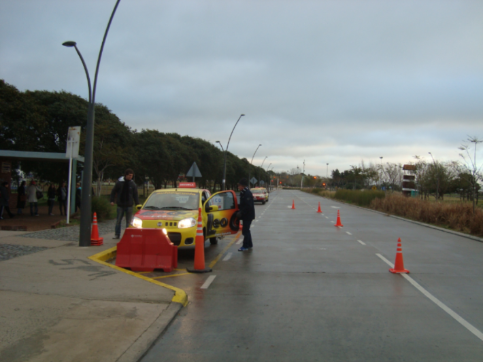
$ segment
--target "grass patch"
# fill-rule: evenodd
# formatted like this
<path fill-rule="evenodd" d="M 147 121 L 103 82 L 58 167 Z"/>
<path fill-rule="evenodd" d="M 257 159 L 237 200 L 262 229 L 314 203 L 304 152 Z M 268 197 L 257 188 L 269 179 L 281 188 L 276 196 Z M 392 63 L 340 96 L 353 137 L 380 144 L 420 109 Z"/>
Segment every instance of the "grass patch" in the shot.
<path fill-rule="evenodd" d="M 95 211 L 98 221 L 113 219 L 116 217 L 116 205 L 112 206 L 110 203 L 109 198 L 105 196 L 93 196 L 91 206 L 92 215 Z"/>
<path fill-rule="evenodd" d="M 375 199 L 371 202 L 370 207 L 376 210 L 422 222 L 466 233 L 477 236 L 483 236 L 483 210 L 477 208 L 473 216 L 472 205 L 467 203 L 453 203 L 431 202 L 418 199 L 395 195 L 391 195 L 383 199 Z"/>
<path fill-rule="evenodd" d="M 70 218 L 69 220 L 69 224 L 67 224 L 65 219 L 61 220 L 59 223 L 59 227 L 68 227 L 78 225 L 80 225 L 80 219 Z"/>
<path fill-rule="evenodd" d="M 376 190 L 366 191 L 352 190 L 340 189 L 335 192 L 334 198 L 348 203 L 355 204 L 361 206 L 368 207 L 374 199 L 385 199 L 385 192 Z"/>

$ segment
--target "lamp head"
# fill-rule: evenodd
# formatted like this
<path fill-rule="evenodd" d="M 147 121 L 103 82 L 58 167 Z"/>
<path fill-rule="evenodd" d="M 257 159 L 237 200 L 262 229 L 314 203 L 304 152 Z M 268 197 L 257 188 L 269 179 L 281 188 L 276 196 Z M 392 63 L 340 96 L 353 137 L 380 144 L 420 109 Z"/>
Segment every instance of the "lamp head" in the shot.
<path fill-rule="evenodd" d="M 76 46 L 76 42 L 74 41 L 67 41 L 61 44 L 64 46 L 69 47 L 74 47 Z"/>
<path fill-rule="evenodd" d="M 245 116 L 245 114 L 241 114 L 240 117 Z"/>

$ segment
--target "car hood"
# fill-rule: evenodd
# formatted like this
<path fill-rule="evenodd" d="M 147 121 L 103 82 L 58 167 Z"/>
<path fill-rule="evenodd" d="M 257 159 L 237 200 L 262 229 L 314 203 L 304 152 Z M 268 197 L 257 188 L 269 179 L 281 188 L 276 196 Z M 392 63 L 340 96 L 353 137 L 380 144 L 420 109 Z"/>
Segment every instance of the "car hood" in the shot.
<path fill-rule="evenodd" d="M 134 215 L 143 220 L 168 220 L 179 221 L 187 218 L 192 217 L 196 219 L 198 218 L 198 211 L 192 210 L 140 210 Z"/>

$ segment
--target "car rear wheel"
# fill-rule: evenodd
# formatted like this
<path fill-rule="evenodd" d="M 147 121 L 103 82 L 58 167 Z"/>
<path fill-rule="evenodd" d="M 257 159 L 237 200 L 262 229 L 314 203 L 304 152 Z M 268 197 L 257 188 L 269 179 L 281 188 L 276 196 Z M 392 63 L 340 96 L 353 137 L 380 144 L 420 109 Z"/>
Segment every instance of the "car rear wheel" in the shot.
<path fill-rule="evenodd" d="M 265 203 L 265 201 L 262 201 L 262 205 L 266 204 Z"/>
<path fill-rule="evenodd" d="M 213 245 L 217 245 L 218 243 L 218 239 L 217 237 L 213 237 L 208 240 L 210 240 L 210 244 Z"/>

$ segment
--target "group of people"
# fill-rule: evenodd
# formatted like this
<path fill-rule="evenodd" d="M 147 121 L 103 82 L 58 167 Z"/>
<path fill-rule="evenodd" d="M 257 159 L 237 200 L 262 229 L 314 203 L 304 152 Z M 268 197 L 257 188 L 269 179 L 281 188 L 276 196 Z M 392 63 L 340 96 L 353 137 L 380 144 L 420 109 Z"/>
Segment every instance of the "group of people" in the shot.
<path fill-rule="evenodd" d="M 139 200 L 137 191 L 137 187 L 133 180 L 134 173 L 132 169 L 127 169 L 124 176 L 119 179 L 113 189 L 110 196 L 111 205 L 117 204 L 117 216 L 114 239 L 119 239 L 121 232 L 121 221 L 125 215 L 127 228 L 131 222 L 133 204 L 139 204 Z M 255 213 L 252 193 L 248 187 L 248 182 L 245 178 L 238 182 L 238 188 L 240 192 L 240 197 L 238 217 L 243 223 L 242 233 L 244 237 L 243 244 L 239 251 L 245 251 L 250 250 L 253 246 L 250 230 L 250 225 L 255 217 Z M 18 188 L 17 205 L 17 214 L 21 214 L 26 205 L 29 201 L 31 216 L 39 216 L 38 211 L 38 199 L 43 197 L 42 191 L 37 187 L 36 183 L 33 179 L 27 189 L 25 180 Z M 63 181 L 57 189 L 54 184 L 50 184 L 47 193 L 49 210 L 48 211 L 49 215 L 54 215 L 53 210 L 56 198 L 59 204 L 60 215 L 66 215 L 67 209 L 68 189 Z M 11 218 L 14 216 L 9 207 L 10 193 L 8 189 L 9 185 L 6 181 L 0 185 L 0 219 L 3 219 L 3 212 L 6 211 Z M 76 191 L 76 211 L 80 204 L 80 187 L 78 183 Z"/>
<path fill-rule="evenodd" d="M 22 181 L 17 190 L 17 215 L 21 215 L 28 201 L 30 208 L 30 216 L 39 216 L 38 211 L 38 203 L 39 199 L 43 198 L 43 192 L 37 185 L 36 181 L 32 180 L 29 186 L 26 185 L 26 181 Z M 54 207 L 57 199 L 59 206 L 60 215 L 66 215 L 67 211 L 67 202 L 69 195 L 68 189 L 65 182 L 62 182 L 57 188 L 52 182 L 47 190 L 48 210 L 48 214 L 53 216 Z M 3 219 L 3 214 L 5 210 L 11 219 L 15 216 L 11 211 L 9 205 L 10 199 L 9 182 L 3 182 L 0 186 L 0 220 Z M 79 183 L 76 190 L 76 203 L 75 211 L 80 207 L 80 193 L 81 191 Z"/>

